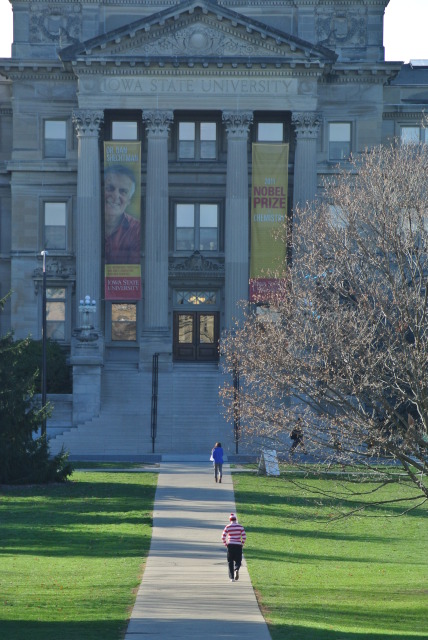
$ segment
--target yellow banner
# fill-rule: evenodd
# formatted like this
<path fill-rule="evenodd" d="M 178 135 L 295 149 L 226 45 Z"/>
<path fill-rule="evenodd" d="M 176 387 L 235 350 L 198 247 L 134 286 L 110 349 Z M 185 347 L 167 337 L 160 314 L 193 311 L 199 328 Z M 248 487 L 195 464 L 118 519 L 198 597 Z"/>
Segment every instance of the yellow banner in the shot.
<path fill-rule="evenodd" d="M 105 227 L 105 298 L 112 300 L 137 300 L 141 298 L 141 142 L 111 141 L 104 143 L 104 205 Z"/>
<path fill-rule="evenodd" d="M 279 239 L 275 239 L 274 232 L 287 223 L 288 167 L 289 145 L 273 143 L 255 143 L 252 147 L 252 154 L 251 231 L 250 290 L 250 300 L 256 302 L 264 302 L 269 296 L 269 292 L 274 291 L 277 280 L 285 275 L 286 263 L 286 243 Z"/>

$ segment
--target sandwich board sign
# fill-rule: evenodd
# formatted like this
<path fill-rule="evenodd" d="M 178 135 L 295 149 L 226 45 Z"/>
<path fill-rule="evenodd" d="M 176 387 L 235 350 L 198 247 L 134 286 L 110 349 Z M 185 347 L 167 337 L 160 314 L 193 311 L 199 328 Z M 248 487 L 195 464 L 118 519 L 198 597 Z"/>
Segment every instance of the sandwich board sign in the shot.
<path fill-rule="evenodd" d="M 270 476 L 279 476 L 280 474 L 279 465 L 276 450 L 261 449 L 262 450 L 259 462 L 258 472 Z"/>

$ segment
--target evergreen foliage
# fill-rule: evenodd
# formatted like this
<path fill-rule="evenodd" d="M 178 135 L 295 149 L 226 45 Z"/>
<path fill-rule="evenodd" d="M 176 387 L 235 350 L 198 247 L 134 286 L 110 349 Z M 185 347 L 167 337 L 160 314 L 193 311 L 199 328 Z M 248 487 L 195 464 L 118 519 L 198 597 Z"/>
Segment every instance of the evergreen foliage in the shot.
<path fill-rule="evenodd" d="M 0 337 L 0 483 L 40 483 L 65 480 L 73 471 L 68 459 L 68 454 L 63 451 L 53 458 L 49 459 L 49 450 L 46 436 L 36 436 L 43 421 L 49 414 L 49 407 L 39 408 L 34 401 L 35 385 L 37 369 L 23 369 L 21 362 L 26 356 L 29 340 L 14 341 L 12 331 Z M 5 298 L 0 301 L 0 310 L 4 307 Z"/>

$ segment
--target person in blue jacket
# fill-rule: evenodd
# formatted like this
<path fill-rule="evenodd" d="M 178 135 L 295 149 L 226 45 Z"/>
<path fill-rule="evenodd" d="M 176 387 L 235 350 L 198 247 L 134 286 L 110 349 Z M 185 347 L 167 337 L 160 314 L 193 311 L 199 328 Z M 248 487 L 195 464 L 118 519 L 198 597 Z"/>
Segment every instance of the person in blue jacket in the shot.
<path fill-rule="evenodd" d="M 217 442 L 214 447 L 211 454 L 214 461 L 214 468 L 215 482 L 222 482 L 222 477 L 223 455 L 223 449 L 220 442 Z"/>

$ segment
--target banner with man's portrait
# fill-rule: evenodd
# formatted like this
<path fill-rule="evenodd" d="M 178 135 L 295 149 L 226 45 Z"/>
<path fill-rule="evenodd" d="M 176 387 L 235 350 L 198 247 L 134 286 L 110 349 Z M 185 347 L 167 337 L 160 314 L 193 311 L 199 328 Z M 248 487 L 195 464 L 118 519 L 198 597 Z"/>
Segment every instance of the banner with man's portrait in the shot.
<path fill-rule="evenodd" d="M 113 141 L 104 143 L 104 186 L 105 248 L 105 300 L 131 301 L 141 299 L 141 184 L 140 180 L 141 170 L 141 142 L 119 142 Z"/>
<path fill-rule="evenodd" d="M 273 143 L 254 143 L 252 149 L 252 159 L 251 222 L 251 249 L 249 299 L 253 302 L 265 302 L 271 293 L 276 290 L 278 282 L 285 275 L 286 263 L 286 242 L 279 238 L 275 238 L 275 232 L 285 225 L 287 220 L 288 176 L 288 167 L 289 145 Z"/>

